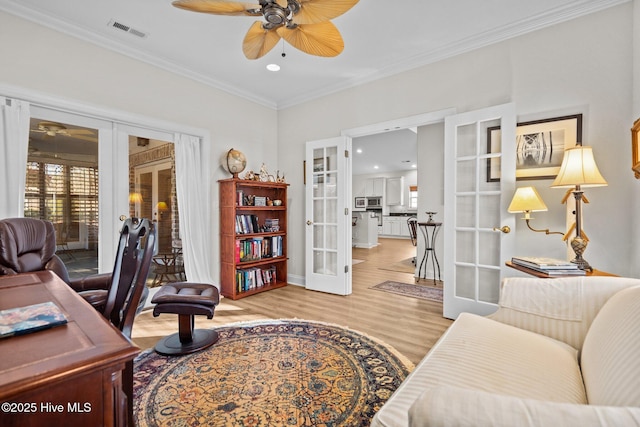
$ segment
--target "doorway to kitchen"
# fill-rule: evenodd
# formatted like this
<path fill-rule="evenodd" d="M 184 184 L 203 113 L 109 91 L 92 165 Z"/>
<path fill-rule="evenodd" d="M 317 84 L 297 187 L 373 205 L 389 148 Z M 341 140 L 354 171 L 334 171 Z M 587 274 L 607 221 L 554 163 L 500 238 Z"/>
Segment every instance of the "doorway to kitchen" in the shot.
<path fill-rule="evenodd" d="M 363 208 L 358 209 L 355 204 L 355 197 L 363 197 L 357 193 L 364 188 L 366 198 L 367 191 L 378 191 L 383 198 L 382 207 L 379 214 L 382 218 L 382 226 L 377 226 L 377 217 L 372 220 L 376 225 L 374 239 L 383 244 L 387 241 L 405 239 L 409 255 L 405 256 L 402 251 L 391 251 L 390 257 L 397 255 L 398 259 L 389 259 L 389 265 L 406 261 L 414 268 L 411 262 L 416 254 L 421 254 L 423 249 L 419 241 L 417 247 L 412 245 L 407 219 L 414 215 L 421 220 L 427 220 L 424 211 L 429 210 L 424 193 L 419 192 L 421 179 L 418 174 L 421 164 L 425 164 L 427 152 L 420 144 L 424 144 L 423 132 L 428 134 L 428 140 L 432 139 L 430 131 L 426 130 L 433 125 L 443 126 L 444 117 L 455 113 L 455 109 L 447 109 L 342 131 L 342 134 L 353 138 L 353 199 L 351 212 L 358 222 L 372 213 Z M 366 247 L 377 247 L 369 242 L 361 244 L 362 234 L 365 229 L 362 223 L 352 235 L 353 258 L 359 259 L 365 256 L 359 249 Z M 364 153 L 367 149 L 377 153 L 378 169 L 373 169 L 376 165 L 375 160 L 361 164 L 359 155 Z M 386 202 L 386 185 L 389 181 L 393 187 L 391 191 L 396 197 L 402 189 L 402 196 L 394 200 L 390 207 Z M 353 269 L 354 284 L 359 274 L 371 274 L 365 268 Z M 396 163 L 381 167 L 385 159 L 394 157 L 393 152 L 397 153 Z M 407 147 L 404 151 L 399 150 L 399 141 L 404 140 Z M 408 208 L 413 196 L 416 208 Z M 442 153 L 442 139 L 438 139 L 439 149 Z M 428 173 L 444 174 L 441 170 Z M 399 172 L 404 168 L 408 175 Z M 363 149 L 362 153 L 357 152 L 358 148 Z M 355 186 L 360 185 L 360 190 Z"/>

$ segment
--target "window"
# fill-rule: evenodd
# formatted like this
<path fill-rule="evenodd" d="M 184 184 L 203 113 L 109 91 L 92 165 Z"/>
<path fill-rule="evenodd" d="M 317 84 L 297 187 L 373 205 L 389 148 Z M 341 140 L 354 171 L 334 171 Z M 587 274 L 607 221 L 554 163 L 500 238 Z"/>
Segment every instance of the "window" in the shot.
<path fill-rule="evenodd" d="M 51 221 L 55 226 L 58 240 L 63 239 L 67 242 L 76 242 L 85 240 L 89 249 L 97 242 L 98 218 L 98 172 L 97 167 L 73 166 L 50 163 L 34 162 L 27 162 L 27 171 L 24 213 L 25 217 L 32 217 Z"/>
<path fill-rule="evenodd" d="M 409 203 L 409 208 L 412 209 L 417 209 L 418 205 L 418 190 L 417 186 L 410 186 Z"/>

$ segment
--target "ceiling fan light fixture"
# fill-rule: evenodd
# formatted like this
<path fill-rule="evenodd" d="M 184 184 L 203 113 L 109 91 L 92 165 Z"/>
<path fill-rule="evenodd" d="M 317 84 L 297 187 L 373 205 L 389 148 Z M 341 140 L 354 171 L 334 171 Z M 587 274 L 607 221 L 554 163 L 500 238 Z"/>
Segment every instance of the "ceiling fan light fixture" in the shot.
<path fill-rule="evenodd" d="M 262 16 L 265 20 L 255 22 L 248 31 L 243 41 L 243 52 L 248 59 L 257 59 L 269 52 L 276 42 L 282 38 L 296 48 L 308 54 L 317 56 L 332 57 L 339 55 L 344 50 L 344 42 L 340 33 L 330 20 L 343 14 L 353 7 L 360 0 L 258 0 L 259 8 L 250 3 L 225 0 L 176 0 L 171 3 L 175 7 L 196 12 L 233 16 Z"/>
<path fill-rule="evenodd" d="M 266 65 L 267 70 L 274 72 L 276 72 L 280 70 L 282 68 L 277 64 L 273 63 Z"/>

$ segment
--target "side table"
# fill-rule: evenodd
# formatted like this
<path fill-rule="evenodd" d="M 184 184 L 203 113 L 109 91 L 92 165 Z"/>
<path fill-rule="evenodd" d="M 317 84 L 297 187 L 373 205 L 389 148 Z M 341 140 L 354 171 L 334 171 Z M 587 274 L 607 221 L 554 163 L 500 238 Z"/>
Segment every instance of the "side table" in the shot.
<path fill-rule="evenodd" d="M 440 268 L 435 249 L 435 240 L 442 225 L 442 222 L 417 222 L 423 236 L 425 244 L 424 252 L 418 271 L 418 282 L 421 278 L 426 280 L 426 272 L 429 258 L 429 254 L 431 254 L 431 259 L 433 270 L 433 281 L 435 286 L 436 282 L 436 273 L 437 275 L 437 280 L 441 281 Z M 423 278 L 422 269 L 423 265 L 425 266 L 424 276 Z"/>

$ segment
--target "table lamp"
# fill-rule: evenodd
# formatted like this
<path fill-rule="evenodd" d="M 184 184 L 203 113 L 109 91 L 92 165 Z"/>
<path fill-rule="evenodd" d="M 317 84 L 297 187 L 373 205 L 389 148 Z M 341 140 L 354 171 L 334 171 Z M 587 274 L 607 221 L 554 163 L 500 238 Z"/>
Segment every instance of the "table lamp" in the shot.
<path fill-rule="evenodd" d="M 571 262 L 577 264 L 580 269 L 592 271 L 592 268 L 582 255 L 586 248 L 587 244 L 587 240 L 583 238 L 581 205 L 583 194 L 582 187 L 591 187 L 604 186 L 608 185 L 600 173 L 594 159 L 592 148 L 588 146 L 577 145 L 574 147 L 566 150 L 559 173 L 551 186 L 553 188 L 574 188 L 572 191 L 575 199 L 576 235 L 571 242 L 571 246 L 576 256 Z"/>
<path fill-rule="evenodd" d="M 543 232 L 546 234 L 565 234 L 560 232 L 552 232 L 548 229 L 535 229 L 530 224 L 531 216 L 531 212 L 547 211 L 548 209 L 546 205 L 537 191 L 534 186 L 518 187 L 508 208 L 508 212 L 513 213 L 521 212 L 524 213 L 524 219 L 529 229 L 535 232 Z"/>

